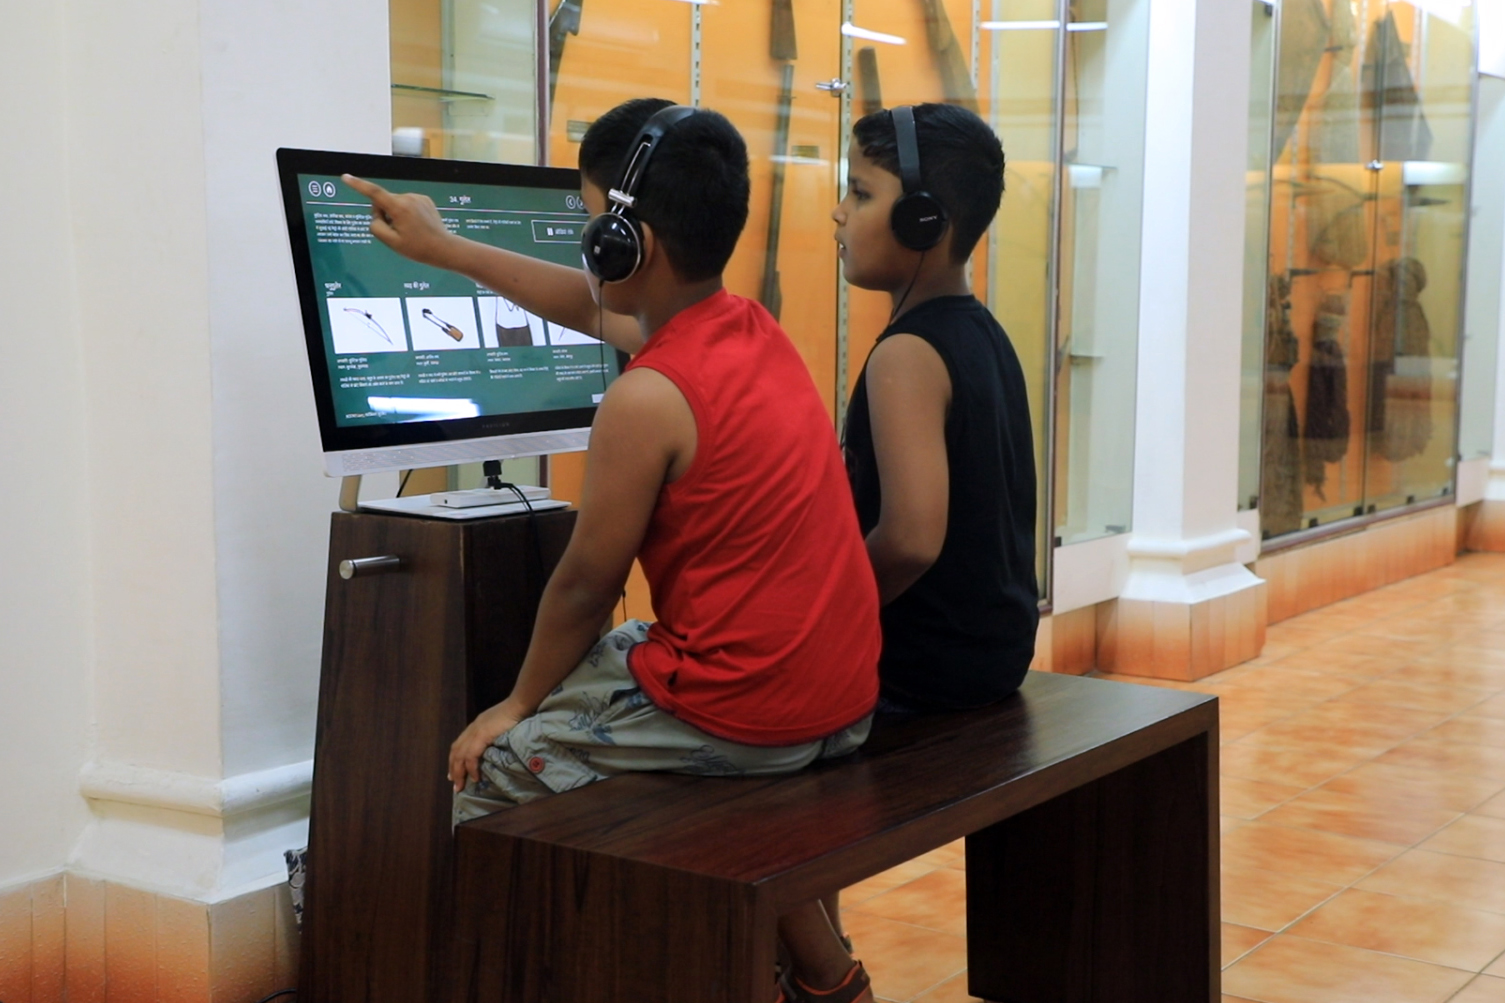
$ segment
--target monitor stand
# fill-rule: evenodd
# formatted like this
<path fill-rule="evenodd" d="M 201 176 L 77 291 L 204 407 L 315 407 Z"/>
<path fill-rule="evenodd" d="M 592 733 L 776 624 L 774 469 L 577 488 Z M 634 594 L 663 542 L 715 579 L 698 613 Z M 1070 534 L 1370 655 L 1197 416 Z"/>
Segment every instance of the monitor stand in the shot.
<path fill-rule="evenodd" d="M 367 511 L 455 521 L 469 520 L 527 513 L 530 507 L 519 501 L 490 505 L 480 505 L 458 508 L 432 504 L 430 493 L 387 499 L 363 500 L 359 498 L 361 475 L 348 475 L 342 478 L 338 507 L 343 511 L 352 513 Z M 531 500 L 531 511 L 537 513 L 568 508 L 570 502 L 558 499 Z"/>
<path fill-rule="evenodd" d="M 359 511 L 359 494 L 362 478 L 358 473 L 354 475 L 347 475 L 342 478 L 339 499 L 340 510 L 352 513 Z"/>
<path fill-rule="evenodd" d="M 490 505 L 457 508 L 432 504 L 429 493 L 389 499 L 363 500 L 359 502 L 359 510 L 365 512 L 378 512 L 455 521 L 477 519 L 528 513 L 530 508 L 519 501 Z M 531 512 L 538 513 L 568 508 L 570 503 L 560 499 L 546 499 L 531 502 Z"/>

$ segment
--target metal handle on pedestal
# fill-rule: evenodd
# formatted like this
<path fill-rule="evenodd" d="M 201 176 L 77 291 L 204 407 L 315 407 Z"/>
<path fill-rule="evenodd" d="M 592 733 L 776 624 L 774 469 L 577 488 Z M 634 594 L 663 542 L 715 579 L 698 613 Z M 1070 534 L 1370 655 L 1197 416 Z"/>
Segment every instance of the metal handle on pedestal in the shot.
<path fill-rule="evenodd" d="M 349 580 L 355 577 L 396 571 L 402 567 L 403 561 L 395 555 L 380 556 L 342 560 L 339 564 L 338 571 L 342 579 Z"/>

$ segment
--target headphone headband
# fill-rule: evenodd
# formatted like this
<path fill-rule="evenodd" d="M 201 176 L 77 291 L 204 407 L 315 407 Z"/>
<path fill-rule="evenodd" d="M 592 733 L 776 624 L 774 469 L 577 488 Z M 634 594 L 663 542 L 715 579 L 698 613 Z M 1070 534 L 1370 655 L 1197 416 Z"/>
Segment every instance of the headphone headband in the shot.
<path fill-rule="evenodd" d="M 685 106 L 673 105 L 656 112 L 641 128 L 624 158 L 618 185 L 609 192 L 610 210 L 620 215 L 621 211 L 632 208 L 636 200 L 637 193 L 652 155 L 668 131 L 680 121 L 694 114 L 696 109 Z"/>
<path fill-rule="evenodd" d="M 923 190 L 923 186 L 913 106 L 905 105 L 893 109 L 891 115 L 895 130 L 901 183 L 906 194 Z"/>
<path fill-rule="evenodd" d="M 607 211 L 593 219 L 582 232 L 582 260 L 585 267 L 604 282 L 623 282 L 637 272 L 642 262 L 642 226 L 632 214 L 641 184 L 653 154 L 665 135 L 674 125 L 695 113 L 693 108 L 675 105 L 664 108 L 652 115 L 639 131 L 624 157 L 617 185 L 609 190 Z"/>
<path fill-rule="evenodd" d="M 897 240 L 904 247 L 918 251 L 924 251 L 936 246 L 941 240 L 947 227 L 948 216 L 941 202 L 924 189 L 916 126 L 913 106 L 894 107 L 891 114 L 895 130 L 896 143 L 903 194 L 894 204 L 890 216 L 890 224 Z"/>

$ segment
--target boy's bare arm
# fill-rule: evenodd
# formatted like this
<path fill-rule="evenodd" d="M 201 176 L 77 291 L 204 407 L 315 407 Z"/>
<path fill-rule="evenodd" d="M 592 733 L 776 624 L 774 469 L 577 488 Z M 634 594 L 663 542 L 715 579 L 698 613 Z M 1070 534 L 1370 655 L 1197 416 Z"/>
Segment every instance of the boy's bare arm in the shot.
<path fill-rule="evenodd" d="M 535 314 L 567 328 L 597 336 L 619 350 L 635 355 L 645 342 L 636 319 L 598 309 L 584 270 L 543 261 L 464 238 L 447 230 L 432 200 L 425 195 L 392 193 L 371 182 L 345 174 L 343 181 L 373 201 L 372 233 L 387 246 L 413 260 L 464 275 Z"/>
<path fill-rule="evenodd" d="M 943 360 L 927 342 L 913 335 L 896 334 L 879 343 L 868 360 L 866 378 L 873 438 L 882 498 L 879 520 L 866 539 L 883 605 L 899 597 L 932 566 L 942 550 L 948 528 L 949 470 L 944 428 L 951 397 L 951 381 Z"/>
<path fill-rule="evenodd" d="M 570 541 L 543 594 L 529 649 L 511 696 L 479 715 L 452 745 L 447 775 L 458 791 L 467 778 L 477 779 L 480 756 L 496 738 L 536 711 L 540 703 L 574 669 L 599 638 L 600 627 L 619 598 L 665 481 L 677 478 L 693 457 L 696 444 L 694 414 L 671 381 L 653 370 L 639 369 L 626 373 L 611 385 L 597 414 L 590 445 L 579 515 Z"/>

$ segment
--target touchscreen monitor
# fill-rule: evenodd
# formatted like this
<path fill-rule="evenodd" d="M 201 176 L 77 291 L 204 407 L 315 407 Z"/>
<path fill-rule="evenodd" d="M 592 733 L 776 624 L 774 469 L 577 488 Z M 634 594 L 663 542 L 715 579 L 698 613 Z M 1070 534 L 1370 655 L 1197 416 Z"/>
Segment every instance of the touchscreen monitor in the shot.
<path fill-rule="evenodd" d="M 343 173 L 359 175 L 393 191 L 422 193 L 432 198 L 449 229 L 466 237 L 557 264 L 580 267 L 580 235 L 588 219 L 575 170 L 281 149 L 278 160 L 327 471 L 341 474 L 583 449 L 595 408 L 626 359 L 590 335 L 556 325 L 458 274 L 415 263 L 388 249 L 370 233 L 370 203 L 341 180 Z"/>

